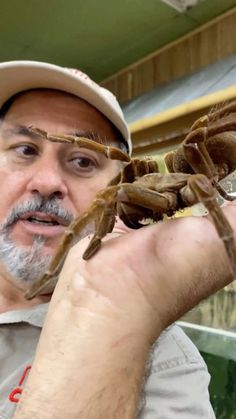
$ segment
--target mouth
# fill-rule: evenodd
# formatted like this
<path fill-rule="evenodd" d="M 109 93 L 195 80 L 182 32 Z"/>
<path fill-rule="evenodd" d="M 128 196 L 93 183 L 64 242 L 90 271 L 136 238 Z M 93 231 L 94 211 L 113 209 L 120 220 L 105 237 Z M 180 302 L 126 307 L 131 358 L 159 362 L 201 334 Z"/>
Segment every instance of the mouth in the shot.
<path fill-rule="evenodd" d="M 64 220 L 63 218 L 53 215 L 41 212 L 26 212 L 20 216 L 16 223 L 21 226 L 30 234 L 34 234 L 43 235 L 49 237 L 57 236 L 62 234 L 69 223 Z"/>
<path fill-rule="evenodd" d="M 36 224 L 51 226 L 59 226 L 57 225 L 67 226 L 68 224 L 63 218 L 53 215 L 41 212 L 27 212 L 23 214 L 22 214 L 19 219 L 21 220 L 25 220 L 31 223 Z"/>

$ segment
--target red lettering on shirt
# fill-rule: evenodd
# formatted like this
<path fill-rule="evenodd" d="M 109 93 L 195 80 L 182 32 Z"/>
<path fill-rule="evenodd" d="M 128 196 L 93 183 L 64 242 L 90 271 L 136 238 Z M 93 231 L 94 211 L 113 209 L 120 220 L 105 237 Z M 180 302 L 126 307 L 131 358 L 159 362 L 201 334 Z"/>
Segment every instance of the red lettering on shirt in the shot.
<path fill-rule="evenodd" d="M 19 381 L 18 386 L 19 387 L 14 388 L 11 392 L 8 397 L 10 401 L 14 403 L 18 403 L 20 399 L 16 396 L 21 394 L 23 390 L 21 386 L 22 386 L 28 373 L 31 368 L 30 364 L 29 366 L 26 366 L 22 375 Z"/>

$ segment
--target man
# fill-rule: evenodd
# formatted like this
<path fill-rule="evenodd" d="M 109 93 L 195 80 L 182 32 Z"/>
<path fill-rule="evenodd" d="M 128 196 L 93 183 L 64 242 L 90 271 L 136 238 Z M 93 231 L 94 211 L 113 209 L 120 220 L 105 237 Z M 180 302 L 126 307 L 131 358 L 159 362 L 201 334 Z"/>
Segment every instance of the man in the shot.
<path fill-rule="evenodd" d="M 53 134 L 71 134 L 90 138 L 95 141 L 119 147 L 131 153 L 131 143 L 128 129 L 118 104 L 113 96 L 90 80 L 86 75 L 48 64 L 33 62 L 9 62 L 0 65 L 0 90 L 1 122 L 0 129 L 1 225 L 0 274 L 1 306 L 0 325 L 1 353 L 0 418 L 16 418 L 134 418 L 138 414 L 143 418 L 214 418 L 207 390 L 209 379 L 205 365 L 197 350 L 177 326 L 162 331 L 201 299 L 231 280 L 228 262 L 214 228 L 207 219 L 175 220 L 135 232 L 122 233 L 122 228 L 102 245 L 102 249 L 87 263 L 80 258 L 89 239 L 85 239 L 71 249 L 52 298 L 46 292 L 31 301 L 24 300 L 24 292 L 45 271 L 65 229 L 72 219 L 85 211 L 98 191 L 118 172 L 118 164 L 97 152 L 61 143 L 55 144 L 34 135 L 29 129 L 32 125 Z M 225 211 L 234 223 L 234 207 L 232 203 Z M 50 300 L 50 306 L 39 344 L 38 340 Z"/>

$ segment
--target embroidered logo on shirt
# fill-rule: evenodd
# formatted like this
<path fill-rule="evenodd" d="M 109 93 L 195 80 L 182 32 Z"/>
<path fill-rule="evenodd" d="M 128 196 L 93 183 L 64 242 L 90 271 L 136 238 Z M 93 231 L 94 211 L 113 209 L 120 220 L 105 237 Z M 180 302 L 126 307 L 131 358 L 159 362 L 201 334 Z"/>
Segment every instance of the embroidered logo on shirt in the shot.
<path fill-rule="evenodd" d="M 22 386 L 24 381 L 25 381 L 26 377 L 28 374 L 31 367 L 29 364 L 28 366 L 26 366 L 22 375 L 22 376 L 19 381 L 18 386 L 19 387 L 14 388 L 11 393 L 10 393 L 8 397 L 10 401 L 14 403 L 18 403 L 20 399 L 16 396 L 21 394 L 23 390 Z"/>

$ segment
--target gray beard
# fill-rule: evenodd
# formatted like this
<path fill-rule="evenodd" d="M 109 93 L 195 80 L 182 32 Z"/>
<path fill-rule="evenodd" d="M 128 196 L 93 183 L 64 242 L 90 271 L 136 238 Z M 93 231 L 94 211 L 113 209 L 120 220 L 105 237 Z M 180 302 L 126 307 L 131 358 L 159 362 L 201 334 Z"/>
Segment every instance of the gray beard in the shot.
<path fill-rule="evenodd" d="M 31 284 L 41 277 L 48 267 L 53 256 L 42 254 L 42 249 L 46 240 L 40 236 L 35 236 L 33 244 L 30 248 L 25 246 L 16 245 L 9 237 L 9 233 L 4 232 L 0 232 L 0 260 L 4 265 L 9 274 L 18 282 L 22 284 Z"/>
<path fill-rule="evenodd" d="M 53 198 L 46 199 L 39 196 L 35 196 L 29 201 L 20 204 L 11 210 L 8 216 L 0 227 L 0 261 L 4 266 L 7 271 L 13 278 L 17 282 L 22 285 L 32 285 L 36 280 L 42 276 L 47 269 L 52 259 L 52 256 L 43 254 L 43 249 L 46 239 L 45 237 L 39 235 L 35 235 L 32 246 L 25 246 L 16 244 L 10 237 L 13 225 L 21 216 L 23 214 L 29 211 L 41 211 L 53 215 L 57 215 L 64 219 L 67 225 L 73 220 L 73 215 L 63 208 L 60 201 Z"/>

